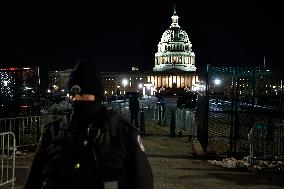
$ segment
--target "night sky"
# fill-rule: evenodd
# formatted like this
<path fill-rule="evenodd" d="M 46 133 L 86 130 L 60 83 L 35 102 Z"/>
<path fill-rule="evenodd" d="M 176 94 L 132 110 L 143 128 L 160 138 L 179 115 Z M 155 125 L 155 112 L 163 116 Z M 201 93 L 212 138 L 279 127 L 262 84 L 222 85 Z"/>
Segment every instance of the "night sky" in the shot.
<path fill-rule="evenodd" d="M 283 66 L 283 58 L 282 60 L 284 25 L 281 5 L 270 1 L 212 0 L 208 1 L 196 0 L 172 1 L 174 0 L 130 1 L 118 0 L 114 1 L 92 1 L 92 3 L 78 0 L 76 4 L 69 1 L 60 1 L 61 3 L 49 1 L 30 1 L 12 2 L 8 5 L 1 6 L 1 26 L 2 34 L 1 66 L 20 66 L 39 65 L 42 70 L 56 70 L 72 68 L 77 57 L 86 55 L 94 57 L 102 71 L 129 71 L 135 64 L 140 70 L 149 71 L 154 67 L 154 54 L 157 50 L 157 46 L 163 33 L 170 25 L 173 12 L 173 5 L 175 3 L 180 25 L 188 34 L 196 56 L 196 67 L 200 68 L 207 64 L 216 65 L 248 65 L 263 66 L 263 56 L 266 56 L 266 66 Z"/>

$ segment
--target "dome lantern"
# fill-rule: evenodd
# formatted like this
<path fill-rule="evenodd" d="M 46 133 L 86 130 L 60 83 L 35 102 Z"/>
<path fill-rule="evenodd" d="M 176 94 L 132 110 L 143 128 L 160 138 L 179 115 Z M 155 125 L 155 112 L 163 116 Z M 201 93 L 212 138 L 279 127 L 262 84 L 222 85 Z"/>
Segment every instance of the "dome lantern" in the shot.
<path fill-rule="evenodd" d="M 174 6 L 174 13 L 172 17 L 171 16 L 172 20 L 172 23 L 170 27 L 180 27 L 178 24 L 178 19 L 179 17 L 177 15 L 175 5 Z"/>

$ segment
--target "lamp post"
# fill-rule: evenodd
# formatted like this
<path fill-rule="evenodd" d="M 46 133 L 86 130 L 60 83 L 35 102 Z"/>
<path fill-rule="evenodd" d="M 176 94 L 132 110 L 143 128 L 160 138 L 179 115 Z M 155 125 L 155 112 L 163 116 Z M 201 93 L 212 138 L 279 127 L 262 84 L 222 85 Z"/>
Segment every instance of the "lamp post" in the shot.
<path fill-rule="evenodd" d="M 124 93 L 125 95 L 126 87 L 126 86 L 128 83 L 127 79 L 123 79 L 122 82 L 122 83 L 124 87 Z"/>
<path fill-rule="evenodd" d="M 140 94 L 142 94 L 142 92 L 143 84 L 141 83 L 139 83 L 138 86 Z"/>

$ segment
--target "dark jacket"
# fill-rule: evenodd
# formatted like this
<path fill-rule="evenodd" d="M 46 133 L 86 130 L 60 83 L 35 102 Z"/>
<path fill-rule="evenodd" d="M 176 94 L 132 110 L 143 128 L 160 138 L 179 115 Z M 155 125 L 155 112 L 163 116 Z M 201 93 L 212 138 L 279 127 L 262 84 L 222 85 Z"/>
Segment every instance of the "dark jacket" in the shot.
<path fill-rule="evenodd" d="M 131 96 L 129 100 L 129 108 L 131 112 L 138 112 L 139 110 L 139 101 L 137 97 L 135 96 Z"/>
<path fill-rule="evenodd" d="M 69 121 L 64 121 L 64 119 L 57 120 L 45 126 L 41 139 L 38 145 L 36 153 L 33 161 L 30 170 L 24 189 L 40 189 L 42 185 L 44 170 L 48 161 L 48 150 L 50 145 L 60 130 L 60 128 L 65 128 L 67 127 L 74 130 L 81 130 L 86 129 L 91 122 L 100 127 L 101 133 L 98 140 L 105 141 L 103 145 L 106 145 L 110 152 L 105 154 L 99 154 L 98 160 L 100 164 L 100 158 L 114 156 L 119 153 L 124 161 L 122 169 L 125 174 L 123 189 L 153 189 L 153 177 L 151 168 L 145 153 L 142 151 L 137 139 L 137 131 L 132 125 L 120 118 L 118 114 L 112 111 L 106 110 L 106 108 L 100 104 L 87 102 L 79 102 L 74 104 L 73 110 L 70 117 Z M 112 175 L 105 175 L 109 181 L 111 180 Z M 88 188 L 84 186 L 80 186 L 80 188 Z"/>

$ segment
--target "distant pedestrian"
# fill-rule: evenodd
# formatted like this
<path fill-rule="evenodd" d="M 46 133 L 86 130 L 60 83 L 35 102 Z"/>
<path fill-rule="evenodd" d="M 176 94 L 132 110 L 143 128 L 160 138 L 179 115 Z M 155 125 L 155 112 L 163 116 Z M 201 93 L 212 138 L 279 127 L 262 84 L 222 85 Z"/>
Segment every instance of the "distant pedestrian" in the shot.
<path fill-rule="evenodd" d="M 140 136 L 137 133 L 137 129 L 123 119 L 114 111 L 107 109 L 101 102 L 104 91 L 101 76 L 92 61 L 88 59 L 81 59 L 72 71 L 69 79 L 68 86 L 70 97 L 72 104 L 72 113 L 65 119 L 59 119 L 45 126 L 33 161 L 30 170 L 24 189 L 111 189 L 153 189 L 153 177 L 150 165 L 144 151 Z"/>
<path fill-rule="evenodd" d="M 156 124 L 161 125 L 162 123 L 162 121 L 165 126 L 166 122 L 166 118 L 165 116 L 166 108 L 166 102 L 164 98 L 161 94 L 157 94 L 157 98 L 158 100 L 157 104 L 159 108 L 159 122 Z"/>
<path fill-rule="evenodd" d="M 134 123 L 136 128 L 138 127 L 138 121 L 139 105 L 138 95 L 137 93 L 133 93 L 130 98 L 129 101 L 129 106 L 131 117 L 131 123 L 132 125 L 134 121 Z"/>

